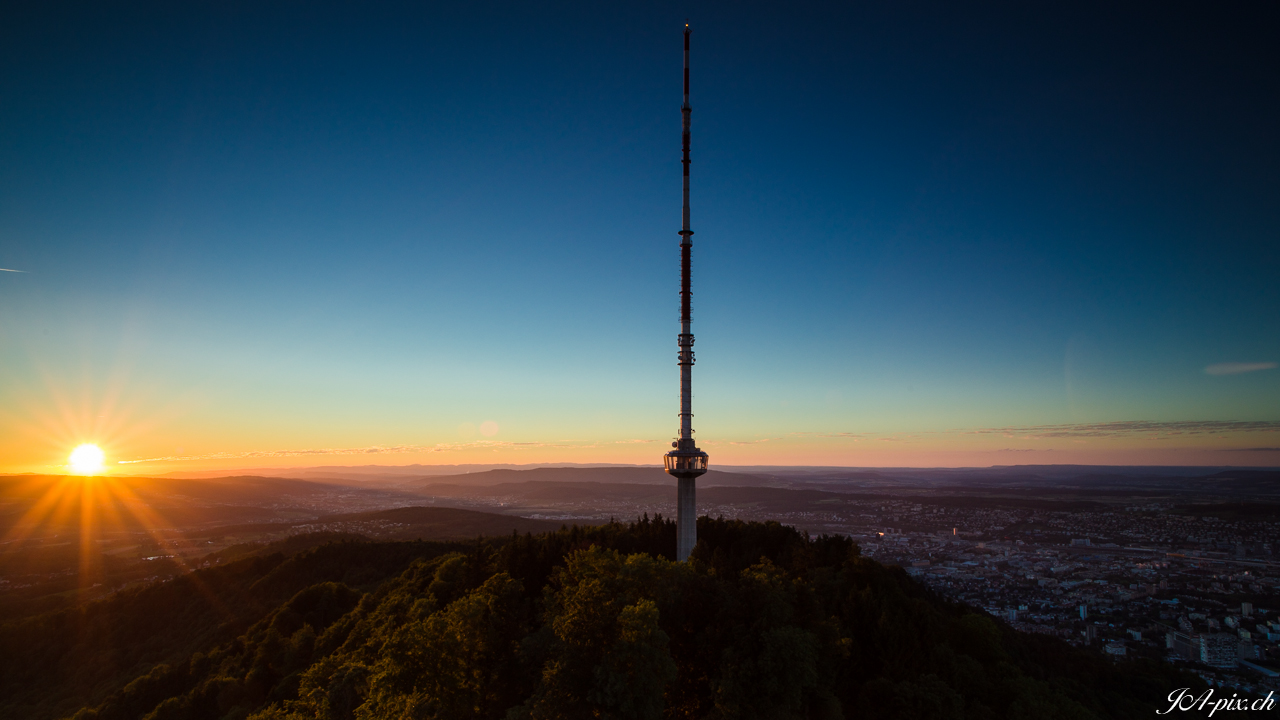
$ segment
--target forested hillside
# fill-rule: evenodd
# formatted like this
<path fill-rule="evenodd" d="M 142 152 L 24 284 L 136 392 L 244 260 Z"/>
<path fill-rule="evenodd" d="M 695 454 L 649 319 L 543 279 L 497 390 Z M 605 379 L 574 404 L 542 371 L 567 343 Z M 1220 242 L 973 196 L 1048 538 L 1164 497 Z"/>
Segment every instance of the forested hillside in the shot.
<path fill-rule="evenodd" d="M 786 526 L 702 518 L 697 549 L 690 563 L 672 563 L 675 524 L 659 519 L 467 543 L 334 543 L 295 555 L 254 557 L 120 595 L 87 607 L 7 624 L 0 633 L 0 713 L 3 717 L 173 720 L 441 718 L 852 718 L 1131 718 L 1151 715 L 1172 688 L 1200 686 L 1198 679 L 1150 662 L 1118 664 L 1050 638 L 1016 633 L 979 612 L 941 600 L 900 571 L 860 557 L 856 546 L 844 537 L 807 538 Z"/>

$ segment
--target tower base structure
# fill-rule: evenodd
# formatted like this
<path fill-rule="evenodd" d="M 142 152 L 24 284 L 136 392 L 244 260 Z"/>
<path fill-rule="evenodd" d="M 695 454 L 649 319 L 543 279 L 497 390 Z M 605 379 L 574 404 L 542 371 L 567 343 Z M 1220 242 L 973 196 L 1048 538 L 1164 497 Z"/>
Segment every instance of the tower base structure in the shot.
<path fill-rule="evenodd" d="M 677 496 L 677 547 L 676 558 L 679 563 L 687 560 L 697 542 L 696 481 L 696 477 L 682 477 L 678 479 Z"/>
<path fill-rule="evenodd" d="M 677 539 L 676 558 L 679 563 L 687 560 L 697 542 L 696 479 L 707 472 L 708 456 L 697 448 L 691 439 L 673 443 L 677 448 L 664 457 L 666 471 L 677 479 Z"/>

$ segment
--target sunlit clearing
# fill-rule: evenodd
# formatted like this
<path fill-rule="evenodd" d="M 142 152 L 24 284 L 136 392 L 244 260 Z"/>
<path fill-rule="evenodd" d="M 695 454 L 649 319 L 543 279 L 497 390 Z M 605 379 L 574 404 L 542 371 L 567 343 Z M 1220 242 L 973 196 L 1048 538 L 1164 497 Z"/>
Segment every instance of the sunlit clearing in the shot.
<path fill-rule="evenodd" d="M 69 458 L 69 467 L 73 473 L 85 475 L 91 475 L 101 473 L 103 469 L 104 453 L 98 446 L 91 444 L 82 444 L 74 449 Z"/>

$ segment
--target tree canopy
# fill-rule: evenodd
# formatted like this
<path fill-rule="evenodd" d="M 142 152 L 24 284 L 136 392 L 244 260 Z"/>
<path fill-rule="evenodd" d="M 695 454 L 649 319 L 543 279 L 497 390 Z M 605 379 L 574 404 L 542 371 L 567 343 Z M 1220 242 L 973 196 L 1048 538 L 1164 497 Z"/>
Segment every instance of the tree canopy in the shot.
<path fill-rule="evenodd" d="M 1201 687 L 1199 679 L 1152 661 L 1118 663 L 1051 638 L 1021 634 L 981 612 L 940 598 L 898 569 L 863 558 L 854 542 L 842 537 L 808 537 L 783 525 L 700 518 L 699 544 L 688 563 L 674 563 L 675 524 L 648 519 L 465 543 L 336 543 L 287 558 L 255 558 L 204 572 L 118 600 L 0 627 L 10 669 L 61 667 L 52 677 L 29 671 L 30 692 L 19 692 L 8 675 L 1 712 L 82 720 L 371 720 L 387 718 L 589 718 L 637 720 L 663 718 L 1126 718 L 1149 714 L 1174 687 Z M 64 690 L 62 704 L 35 701 L 36 693 Z M 155 607 L 148 630 L 138 609 Z M 112 658 L 112 673 L 93 663 Z"/>

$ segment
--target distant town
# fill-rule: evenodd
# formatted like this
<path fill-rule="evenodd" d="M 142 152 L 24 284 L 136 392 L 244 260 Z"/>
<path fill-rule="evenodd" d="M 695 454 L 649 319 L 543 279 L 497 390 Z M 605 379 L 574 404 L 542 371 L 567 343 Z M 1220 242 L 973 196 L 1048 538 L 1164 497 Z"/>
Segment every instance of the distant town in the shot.
<path fill-rule="evenodd" d="M 1155 657 L 1193 666 L 1207 681 L 1247 689 L 1280 690 L 1280 674 L 1271 663 L 1280 658 L 1280 619 L 1277 615 L 1280 560 L 1272 555 L 1280 536 L 1280 523 L 1175 514 L 1169 504 L 1133 506 L 1106 512 L 1068 512 L 940 509 L 921 503 L 893 501 L 874 507 L 898 525 L 871 532 L 849 527 L 866 555 L 886 564 L 898 565 L 945 596 L 983 608 L 1021 630 L 1056 635 L 1075 644 L 1094 644 L 1110 655 Z"/>

